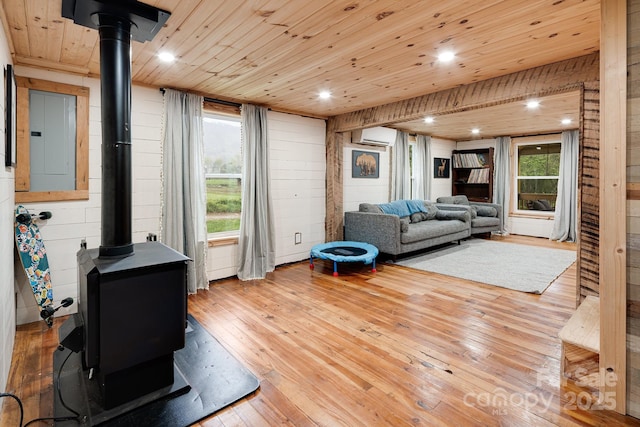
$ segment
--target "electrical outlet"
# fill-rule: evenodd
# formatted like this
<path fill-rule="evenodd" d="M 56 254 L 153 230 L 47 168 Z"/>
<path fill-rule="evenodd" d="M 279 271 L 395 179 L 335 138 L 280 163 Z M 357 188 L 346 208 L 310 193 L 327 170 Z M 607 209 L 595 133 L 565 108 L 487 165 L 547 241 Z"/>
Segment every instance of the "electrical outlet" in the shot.
<path fill-rule="evenodd" d="M 302 233 L 300 232 L 296 232 L 294 235 L 294 244 L 301 244 L 302 242 Z"/>

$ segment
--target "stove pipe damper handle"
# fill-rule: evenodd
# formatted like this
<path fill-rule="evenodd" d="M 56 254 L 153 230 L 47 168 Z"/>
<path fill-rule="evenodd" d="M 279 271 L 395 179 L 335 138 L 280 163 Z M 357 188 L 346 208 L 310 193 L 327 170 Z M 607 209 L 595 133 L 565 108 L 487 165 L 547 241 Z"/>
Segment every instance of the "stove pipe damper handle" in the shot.
<path fill-rule="evenodd" d="M 131 211 L 132 207 L 131 152 L 131 64 L 130 55 L 131 33 L 131 22 L 123 17 L 106 14 L 98 14 L 100 42 L 100 64 L 102 108 L 102 199 L 101 219 L 102 227 L 99 257 L 123 257 L 133 254 L 134 248 L 132 241 Z"/>

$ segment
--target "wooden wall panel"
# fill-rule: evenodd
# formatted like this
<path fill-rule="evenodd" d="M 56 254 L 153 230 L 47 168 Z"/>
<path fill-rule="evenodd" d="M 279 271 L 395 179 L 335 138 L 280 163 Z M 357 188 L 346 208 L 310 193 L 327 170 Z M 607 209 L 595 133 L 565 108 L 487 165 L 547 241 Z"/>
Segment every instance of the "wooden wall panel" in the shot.
<path fill-rule="evenodd" d="M 343 238 L 343 176 L 343 160 L 344 134 L 335 132 L 334 128 L 335 122 L 328 121 L 327 125 L 326 148 L 326 206 L 325 237 L 326 241 L 342 240 Z"/>
<path fill-rule="evenodd" d="M 627 174 L 627 277 L 627 390 L 627 413 L 636 417 L 640 417 L 640 353 L 640 61 L 640 0 L 628 0 L 627 5 L 628 26 L 627 31 L 627 130 L 626 134 Z"/>
<path fill-rule="evenodd" d="M 600 246 L 599 251 L 600 299 L 600 372 L 606 372 L 609 380 L 599 382 L 600 396 L 615 403 L 615 412 L 626 413 L 626 374 L 626 255 L 626 144 L 627 16 L 626 0 L 602 0 L 601 4 L 600 123 L 600 191 Z"/>

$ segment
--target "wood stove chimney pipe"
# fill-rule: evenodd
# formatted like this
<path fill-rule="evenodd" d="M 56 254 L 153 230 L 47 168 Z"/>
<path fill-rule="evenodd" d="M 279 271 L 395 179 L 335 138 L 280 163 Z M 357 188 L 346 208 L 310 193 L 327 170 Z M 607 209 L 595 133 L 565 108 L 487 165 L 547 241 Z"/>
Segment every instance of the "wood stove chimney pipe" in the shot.
<path fill-rule="evenodd" d="M 131 39 L 142 42 L 152 40 L 170 16 L 169 12 L 136 1 L 90 0 L 62 0 L 62 16 L 73 19 L 76 24 L 99 30 L 100 40 L 100 64 L 102 127 L 102 200 L 101 219 L 102 227 L 99 257 L 124 257 L 133 253 L 132 230 L 131 129 L 131 68 L 130 45 Z"/>

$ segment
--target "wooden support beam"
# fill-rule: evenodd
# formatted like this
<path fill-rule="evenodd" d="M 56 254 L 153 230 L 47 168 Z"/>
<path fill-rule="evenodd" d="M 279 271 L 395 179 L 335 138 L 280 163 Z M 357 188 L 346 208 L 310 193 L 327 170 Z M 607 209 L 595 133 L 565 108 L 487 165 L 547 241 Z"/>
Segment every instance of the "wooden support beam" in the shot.
<path fill-rule="evenodd" d="M 626 36 L 627 23 L 626 0 L 601 0 L 601 49 L 600 74 L 601 78 L 600 141 L 600 246 L 599 252 L 601 320 L 600 351 L 600 371 L 608 376 L 615 375 L 615 381 L 602 381 L 600 387 L 600 395 L 609 402 L 615 399 L 615 411 L 624 414 L 626 410 L 626 145 L 626 108 L 627 74 L 626 57 L 627 53 Z"/>

